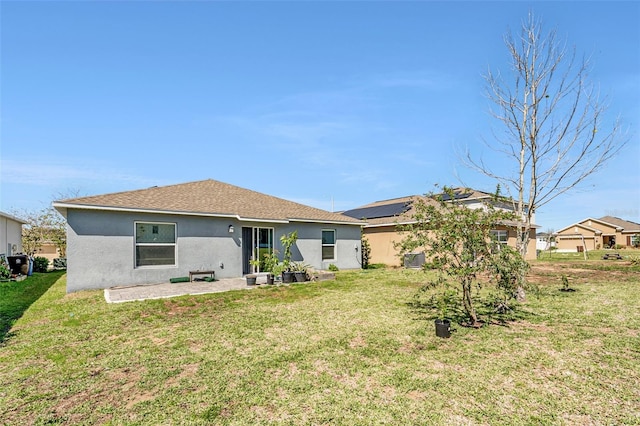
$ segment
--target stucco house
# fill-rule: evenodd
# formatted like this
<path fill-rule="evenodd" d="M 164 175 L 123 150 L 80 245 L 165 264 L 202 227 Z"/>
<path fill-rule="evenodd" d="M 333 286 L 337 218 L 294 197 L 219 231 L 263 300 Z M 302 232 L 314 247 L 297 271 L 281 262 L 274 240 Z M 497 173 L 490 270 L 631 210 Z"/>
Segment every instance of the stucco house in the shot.
<path fill-rule="evenodd" d="M 429 202 L 434 202 L 419 194 L 386 200 L 377 201 L 342 213 L 348 216 L 362 220 L 366 220 L 367 224 L 363 226 L 363 232 L 369 243 L 371 249 L 370 262 L 396 266 L 406 265 L 405 259 L 401 259 L 395 243 L 401 241 L 403 237 L 402 232 L 398 230 L 398 226 L 415 223 L 413 216 L 415 212 L 414 203 L 419 199 Z M 456 201 L 470 208 L 481 208 L 493 198 L 492 194 L 465 188 L 454 188 Z M 516 230 L 513 226 L 514 224 L 506 224 L 498 226 L 493 232 L 499 242 L 515 247 L 516 243 Z M 531 229 L 527 259 L 536 259 L 536 245 L 535 233 L 536 225 Z M 509 203 L 505 203 L 496 207 L 511 211 L 514 207 Z M 425 257 L 416 252 L 411 263 L 419 262 Z M 410 266 L 418 266 L 414 264 Z"/>
<path fill-rule="evenodd" d="M 536 250 L 548 250 L 556 248 L 555 238 L 553 234 L 549 233 L 541 232 L 536 234 Z"/>
<path fill-rule="evenodd" d="M 216 278 L 240 277 L 254 271 L 249 261 L 264 249 L 282 251 L 279 237 L 297 230 L 298 239 L 292 250 L 294 261 L 301 261 L 315 269 L 327 269 L 331 263 L 341 269 L 360 269 L 361 229 L 363 222 L 338 213 L 333 213 L 210 179 L 201 181 L 116 193 L 55 201 L 52 205 L 67 219 L 67 292 L 116 286 L 167 282 L 174 277 L 188 276 L 190 271 L 214 270 Z"/>
<path fill-rule="evenodd" d="M 611 216 L 604 216 L 598 219 L 592 218 L 587 218 L 559 230 L 554 233 L 556 240 L 557 249 L 561 251 L 570 251 L 593 250 L 603 248 L 611 248 L 617 245 L 625 247 L 631 247 L 640 245 L 640 224 L 626 220 Z"/>
<path fill-rule="evenodd" d="M 9 256 L 22 252 L 22 226 L 28 222 L 6 213 L 0 211 L 0 255 Z"/>

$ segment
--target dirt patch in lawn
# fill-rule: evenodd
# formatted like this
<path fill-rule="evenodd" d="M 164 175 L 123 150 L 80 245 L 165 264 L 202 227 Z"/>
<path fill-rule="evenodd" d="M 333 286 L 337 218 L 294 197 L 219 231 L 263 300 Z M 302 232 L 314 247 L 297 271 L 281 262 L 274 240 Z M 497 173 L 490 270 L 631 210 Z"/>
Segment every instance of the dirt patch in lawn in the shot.
<path fill-rule="evenodd" d="M 633 275 L 638 273 L 631 271 L 627 271 L 625 267 L 632 266 L 627 262 L 624 264 L 620 263 L 616 264 L 617 270 L 606 269 L 607 263 L 597 264 L 592 262 L 588 265 L 574 262 L 566 263 L 557 262 L 553 263 L 533 263 L 527 277 L 529 282 L 537 284 L 546 284 L 558 282 L 558 286 L 562 284 L 562 276 L 564 275 L 570 280 L 571 284 L 578 283 L 605 281 L 623 281 L 629 279 L 630 272 Z"/>

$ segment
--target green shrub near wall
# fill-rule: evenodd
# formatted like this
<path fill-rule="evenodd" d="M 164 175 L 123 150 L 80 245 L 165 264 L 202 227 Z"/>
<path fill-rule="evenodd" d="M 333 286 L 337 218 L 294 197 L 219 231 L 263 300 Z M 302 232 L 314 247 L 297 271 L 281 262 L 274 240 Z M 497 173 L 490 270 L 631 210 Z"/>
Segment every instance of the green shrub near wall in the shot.
<path fill-rule="evenodd" d="M 33 259 L 34 263 L 33 271 L 36 272 L 47 272 L 49 261 L 47 258 L 43 257 L 36 257 Z"/>

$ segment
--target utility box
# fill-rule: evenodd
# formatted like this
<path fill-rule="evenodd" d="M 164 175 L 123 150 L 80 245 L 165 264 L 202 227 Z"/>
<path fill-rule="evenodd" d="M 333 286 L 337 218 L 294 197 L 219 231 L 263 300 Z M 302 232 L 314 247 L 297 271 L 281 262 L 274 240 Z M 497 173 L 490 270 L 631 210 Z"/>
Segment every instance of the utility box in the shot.
<path fill-rule="evenodd" d="M 425 262 L 425 252 L 419 253 L 409 253 L 404 255 L 404 268 L 422 268 Z"/>
<path fill-rule="evenodd" d="M 20 274 L 24 275 L 28 275 L 29 269 L 29 259 L 27 255 L 15 255 L 11 256 L 6 256 L 9 263 L 10 269 L 12 274 L 18 275 Z"/>

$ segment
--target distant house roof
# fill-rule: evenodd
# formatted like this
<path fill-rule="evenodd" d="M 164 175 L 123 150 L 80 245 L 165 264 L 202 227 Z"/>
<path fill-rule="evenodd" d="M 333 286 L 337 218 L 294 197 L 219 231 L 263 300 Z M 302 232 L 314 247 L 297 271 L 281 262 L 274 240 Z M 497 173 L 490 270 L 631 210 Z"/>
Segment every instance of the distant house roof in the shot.
<path fill-rule="evenodd" d="M 403 199 L 396 199 L 377 202 L 373 203 L 354 209 L 343 212 L 343 214 L 356 219 L 368 220 L 381 218 L 396 217 L 406 212 L 411 209 L 413 200 L 408 198 Z"/>
<path fill-rule="evenodd" d="M 413 222 L 413 215 L 415 211 L 413 204 L 418 199 L 422 199 L 429 202 L 427 197 L 419 196 L 414 195 L 386 200 L 377 201 L 354 209 L 342 212 L 343 214 L 361 220 L 366 220 L 368 227 L 384 226 L 400 224 L 405 224 Z"/>
<path fill-rule="evenodd" d="M 622 228 L 623 232 L 640 232 L 640 224 L 611 216 L 604 216 L 596 220 L 611 224 L 617 227 Z"/>
<path fill-rule="evenodd" d="M 416 221 L 413 218 L 415 212 L 414 203 L 419 199 L 429 203 L 436 203 L 434 199 L 428 196 L 416 195 L 412 195 L 403 197 L 378 201 L 349 210 L 342 212 L 346 215 L 358 219 L 367 221 L 366 227 L 377 227 L 411 223 Z M 453 198 L 455 200 L 467 204 L 474 201 L 482 201 L 491 199 L 494 195 L 485 192 L 467 188 L 452 188 Z M 451 195 L 445 194 L 441 194 L 444 201 L 448 201 L 452 199 Z M 518 222 L 504 221 L 504 225 L 514 226 L 518 225 Z M 537 224 L 532 227 L 538 228 Z"/>
<path fill-rule="evenodd" d="M 24 220 L 10 214 L 0 211 L 0 217 L 5 217 L 3 218 L 9 219 L 22 224 L 25 224 L 29 223 Z"/>
<path fill-rule="evenodd" d="M 68 208 L 79 209 L 122 211 L 133 211 L 207 216 L 232 217 L 243 220 L 278 222 L 288 222 L 292 221 L 333 223 L 361 225 L 365 222 L 337 213 L 333 213 L 218 181 L 210 179 L 201 181 L 100 195 L 61 200 L 54 202 L 54 207 L 65 215 Z"/>
<path fill-rule="evenodd" d="M 597 227 L 597 223 L 617 228 L 620 232 L 627 233 L 640 233 L 640 224 L 615 217 L 611 216 L 604 216 L 598 219 L 590 218 L 586 218 L 581 221 L 565 227 L 555 232 L 555 234 L 562 232 L 576 226 L 585 228 L 602 233 Z M 592 225 L 588 226 L 585 224 L 591 221 Z M 595 221 L 596 225 L 593 225 Z"/>

